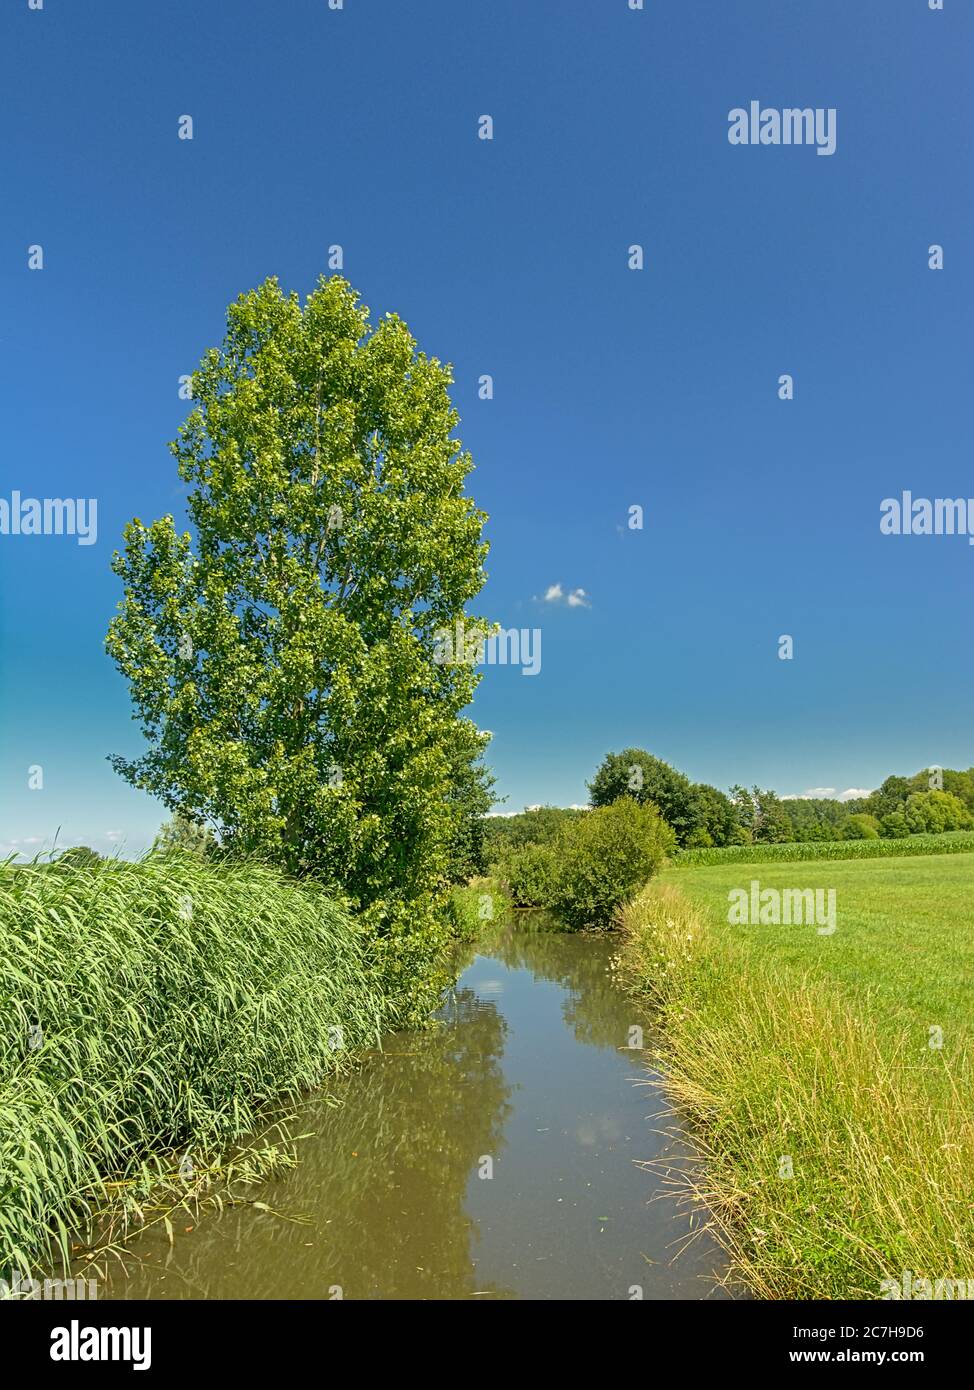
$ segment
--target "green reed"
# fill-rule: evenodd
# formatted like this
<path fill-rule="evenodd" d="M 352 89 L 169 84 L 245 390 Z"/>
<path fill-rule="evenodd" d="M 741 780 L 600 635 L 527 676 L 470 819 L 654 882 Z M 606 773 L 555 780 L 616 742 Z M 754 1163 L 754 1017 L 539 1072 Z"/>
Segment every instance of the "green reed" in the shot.
<path fill-rule="evenodd" d="M 351 915 L 313 884 L 288 882 L 271 869 L 250 865 L 211 865 L 194 857 L 169 854 L 130 864 L 106 861 L 91 868 L 0 867 L 0 1276 L 28 1270 L 55 1254 L 67 1259 L 71 1232 L 109 1198 L 112 1185 L 143 1169 L 147 1155 L 176 1151 L 191 1156 L 251 1132 L 268 1102 L 285 1103 L 349 1066 L 355 1047 L 378 1042 L 382 1031 L 398 1025 L 405 1003 L 391 1001 L 368 938 Z"/>

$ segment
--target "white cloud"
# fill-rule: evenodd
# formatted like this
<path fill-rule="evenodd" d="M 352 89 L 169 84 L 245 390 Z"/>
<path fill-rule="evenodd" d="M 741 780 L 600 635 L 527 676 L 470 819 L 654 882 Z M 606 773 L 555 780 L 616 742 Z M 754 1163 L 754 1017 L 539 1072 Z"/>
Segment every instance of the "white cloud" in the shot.
<path fill-rule="evenodd" d="M 566 591 L 559 581 L 548 586 L 543 596 L 543 602 L 550 603 L 564 603 L 569 607 L 575 608 L 582 607 L 587 608 L 591 606 L 589 595 L 582 587 L 576 587 Z"/>
<path fill-rule="evenodd" d="M 788 794 L 781 797 L 782 801 L 813 799 L 835 799 L 844 802 L 869 796 L 872 789 L 862 789 L 850 788 L 838 793 L 835 788 L 829 787 L 807 789 L 799 794 Z"/>

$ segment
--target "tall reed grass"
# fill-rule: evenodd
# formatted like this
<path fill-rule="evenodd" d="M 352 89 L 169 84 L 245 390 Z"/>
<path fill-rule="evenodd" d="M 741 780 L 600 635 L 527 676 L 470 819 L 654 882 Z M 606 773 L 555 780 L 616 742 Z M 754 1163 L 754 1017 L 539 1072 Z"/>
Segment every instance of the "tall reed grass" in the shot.
<path fill-rule="evenodd" d="M 147 1155 L 174 1150 L 201 1152 L 252 1131 L 266 1105 L 291 1100 L 349 1065 L 356 1046 L 378 1042 L 381 1032 L 400 1023 L 408 1008 L 406 989 L 391 996 L 371 944 L 348 913 L 312 884 L 287 882 L 269 868 L 211 864 L 171 853 L 132 864 L 105 862 L 89 869 L 42 866 L 0 868 L 0 1276 L 27 1271 L 55 1251 L 66 1259 L 70 1234 L 92 1204 L 104 1205 L 108 1182 L 136 1171 Z"/>

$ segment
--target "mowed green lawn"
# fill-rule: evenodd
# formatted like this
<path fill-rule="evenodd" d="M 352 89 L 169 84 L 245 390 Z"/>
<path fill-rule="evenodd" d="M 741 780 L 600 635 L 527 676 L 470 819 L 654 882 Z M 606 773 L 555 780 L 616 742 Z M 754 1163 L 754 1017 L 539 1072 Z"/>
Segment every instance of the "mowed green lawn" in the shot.
<path fill-rule="evenodd" d="M 974 1224 L 972 1220 L 974 1033 L 974 852 L 943 856 L 744 864 L 669 869 L 624 910 L 623 978 L 662 1006 L 663 1057 L 654 1060 L 675 1103 L 689 1121 L 705 1163 L 689 1192 L 708 1209 L 729 1253 L 734 1273 L 763 1298 L 875 1299 L 907 1270 L 934 1281 L 974 1277 Z M 749 888 L 753 879 L 763 888 L 836 891 L 836 931 L 824 936 L 812 925 L 734 925 L 728 922 L 729 891 Z"/>
<path fill-rule="evenodd" d="M 760 953 L 765 966 L 772 964 L 797 974 L 825 977 L 856 997 L 871 1015 L 902 1027 L 905 1021 L 917 1025 L 919 1046 L 928 1047 L 928 1028 L 937 1024 L 944 1029 L 944 1047 L 955 1053 L 974 1033 L 974 853 L 942 856 L 677 868 L 668 870 L 662 879 L 706 907 L 712 926 L 747 952 Z M 814 925 L 728 925 L 728 893 L 733 889 L 749 889 L 753 879 L 763 888 L 835 889 L 836 929 L 832 935 L 819 935 Z"/>

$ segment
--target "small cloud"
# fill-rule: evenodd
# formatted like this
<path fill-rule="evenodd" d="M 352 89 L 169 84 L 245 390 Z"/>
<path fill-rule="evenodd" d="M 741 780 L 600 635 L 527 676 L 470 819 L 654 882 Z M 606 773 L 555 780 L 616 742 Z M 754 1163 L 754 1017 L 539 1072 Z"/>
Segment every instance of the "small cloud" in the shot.
<path fill-rule="evenodd" d="M 871 789 L 862 789 L 850 788 L 837 794 L 835 787 L 807 788 L 803 793 L 783 795 L 781 801 L 816 799 L 833 799 L 843 802 L 870 796 Z"/>
<path fill-rule="evenodd" d="M 108 830 L 104 832 L 105 839 L 110 843 L 115 844 L 119 843 L 124 837 L 124 832 L 119 830 Z"/>
<path fill-rule="evenodd" d="M 579 587 L 568 590 L 564 589 L 560 581 L 548 586 L 541 601 L 548 603 L 563 603 L 572 608 L 587 607 L 591 606 L 589 595 L 583 588 Z"/>

